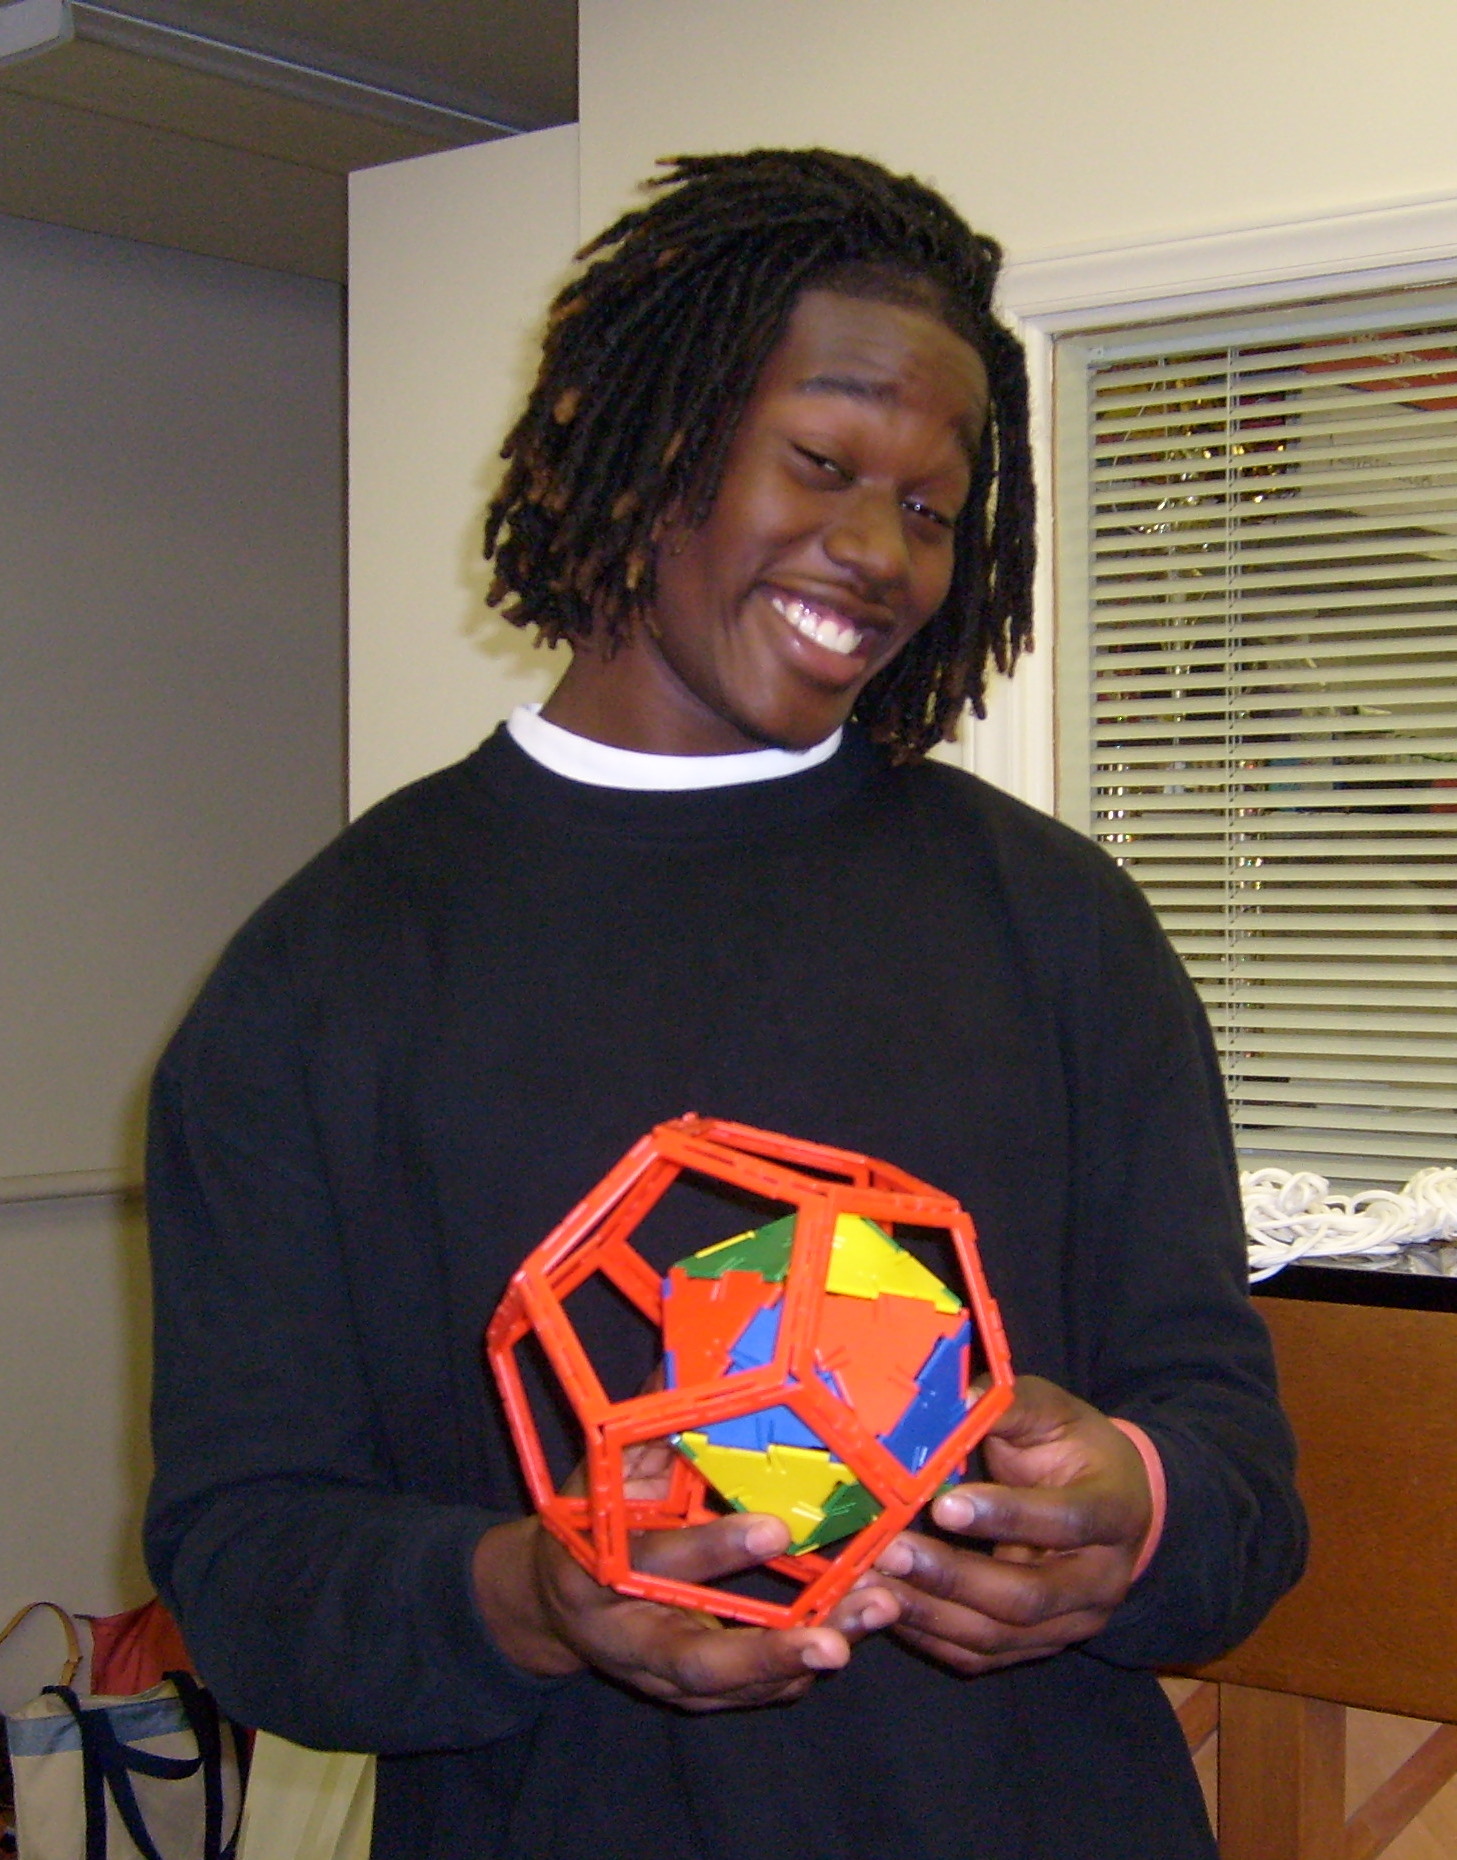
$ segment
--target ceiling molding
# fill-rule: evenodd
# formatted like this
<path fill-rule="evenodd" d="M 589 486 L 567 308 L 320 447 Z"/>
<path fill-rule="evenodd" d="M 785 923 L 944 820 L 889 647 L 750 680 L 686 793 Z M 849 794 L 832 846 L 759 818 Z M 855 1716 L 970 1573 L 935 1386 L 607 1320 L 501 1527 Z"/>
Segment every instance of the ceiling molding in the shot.
<path fill-rule="evenodd" d="M 357 170 L 543 128 L 568 120 L 575 107 L 576 0 L 190 0 L 0 0 L 0 17 L 30 54 L 0 67 L 0 213 L 330 280 L 342 280 L 345 262 L 346 176 Z M 70 17 L 73 39 L 36 56 L 40 27 Z"/>
<path fill-rule="evenodd" d="M 522 132 L 536 125 L 504 118 L 487 101 L 423 82 L 415 74 L 393 73 L 382 67 L 361 68 L 361 60 L 346 61 L 321 49 L 251 35 L 245 44 L 238 33 L 223 34 L 177 23 L 166 4 L 100 4 L 93 0 L 74 0 L 71 9 L 77 37 L 287 97 L 406 128 L 456 144 Z"/>
<path fill-rule="evenodd" d="M 22 95 L 0 96 L 0 213 L 337 282 L 343 279 L 345 263 L 346 177 L 141 123 L 113 118 Z"/>

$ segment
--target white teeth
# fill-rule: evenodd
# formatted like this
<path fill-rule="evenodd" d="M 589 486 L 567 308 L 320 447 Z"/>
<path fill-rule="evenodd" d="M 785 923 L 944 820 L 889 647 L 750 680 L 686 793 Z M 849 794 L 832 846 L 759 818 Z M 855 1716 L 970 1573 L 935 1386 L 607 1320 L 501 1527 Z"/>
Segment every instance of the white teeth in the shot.
<path fill-rule="evenodd" d="M 860 644 L 863 637 L 861 630 L 842 620 L 816 611 L 797 598 L 788 598 L 772 595 L 770 603 L 792 628 L 802 636 L 837 654 L 850 655 Z"/>

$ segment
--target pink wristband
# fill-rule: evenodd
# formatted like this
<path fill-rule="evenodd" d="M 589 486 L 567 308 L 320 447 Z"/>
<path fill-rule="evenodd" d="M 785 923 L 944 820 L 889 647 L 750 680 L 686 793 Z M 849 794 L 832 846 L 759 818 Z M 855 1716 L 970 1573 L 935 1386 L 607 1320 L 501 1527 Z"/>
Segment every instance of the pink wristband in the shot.
<path fill-rule="evenodd" d="M 1111 1424 L 1129 1439 L 1142 1459 L 1150 1490 L 1151 1518 L 1129 1582 L 1137 1581 L 1147 1568 L 1157 1549 L 1163 1530 L 1167 1507 L 1167 1484 L 1161 1457 L 1152 1440 L 1140 1426 L 1118 1417 L 1109 1417 Z"/>

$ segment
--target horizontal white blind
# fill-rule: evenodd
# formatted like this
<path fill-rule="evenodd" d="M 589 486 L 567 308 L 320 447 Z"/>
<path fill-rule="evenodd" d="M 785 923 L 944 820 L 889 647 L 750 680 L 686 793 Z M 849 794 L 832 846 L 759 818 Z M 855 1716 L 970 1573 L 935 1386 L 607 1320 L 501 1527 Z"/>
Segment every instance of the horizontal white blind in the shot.
<path fill-rule="evenodd" d="M 1167 350 L 1153 331 L 1085 353 L 1076 394 L 1082 453 L 1068 474 L 1082 512 L 1060 501 L 1059 524 L 1079 527 L 1077 573 L 1062 579 L 1086 596 L 1081 615 L 1060 611 L 1059 626 L 1084 630 L 1078 690 L 1062 694 L 1084 713 L 1077 736 L 1087 827 L 1143 885 L 1203 994 L 1220 1045 L 1244 1167 L 1310 1168 L 1349 1188 L 1402 1182 L 1422 1165 L 1457 1161 L 1457 299 L 1372 307 L 1368 328 L 1290 321 L 1231 335 L 1186 325 Z"/>

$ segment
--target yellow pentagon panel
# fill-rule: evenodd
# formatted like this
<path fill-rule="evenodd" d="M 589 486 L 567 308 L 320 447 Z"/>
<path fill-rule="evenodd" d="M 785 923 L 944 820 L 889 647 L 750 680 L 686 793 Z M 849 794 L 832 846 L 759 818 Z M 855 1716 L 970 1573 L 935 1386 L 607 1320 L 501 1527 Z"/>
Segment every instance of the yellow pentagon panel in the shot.
<path fill-rule="evenodd" d="M 729 1502 L 746 1511 L 771 1513 L 782 1518 L 791 1532 L 791 1548 L 798 1548 L 823 1522 L 824 1504 L 837 1487 L 855 1481 L 853 1472 L 821 1450 L 771 1444 L 765 1451 L 714 1445 L 702 1433 L 684 1432 L 677 1440 L 707 1479 Z"/>
<path fill-rule="evenodd" d="M 884 1292 L 932 1303 L 938 1311 L 954 1315 L 963 1309 L 961 1300 L 928 1269 L 869 1220 L 856 1215 L 841 1215 L 836 1222 L 826 1292 L 872 1299 Z"/>

